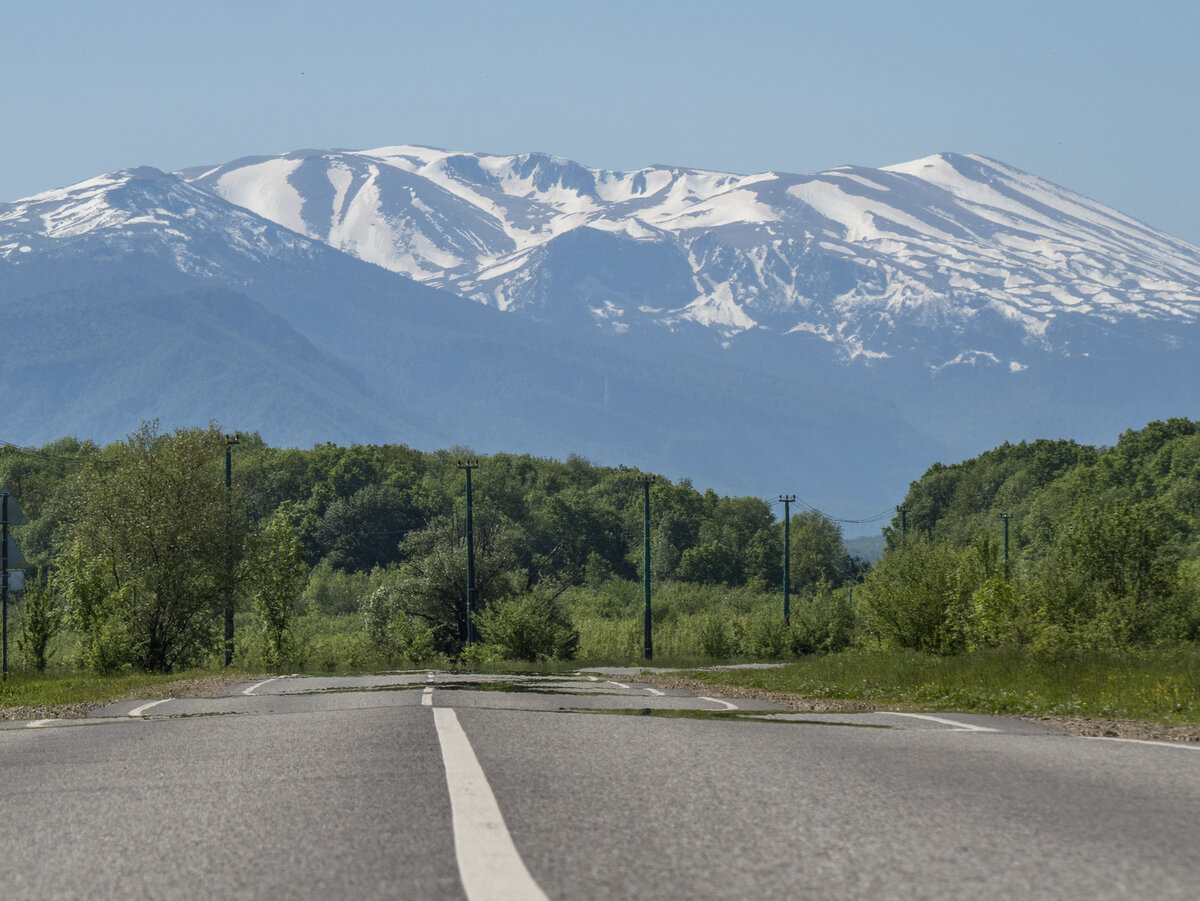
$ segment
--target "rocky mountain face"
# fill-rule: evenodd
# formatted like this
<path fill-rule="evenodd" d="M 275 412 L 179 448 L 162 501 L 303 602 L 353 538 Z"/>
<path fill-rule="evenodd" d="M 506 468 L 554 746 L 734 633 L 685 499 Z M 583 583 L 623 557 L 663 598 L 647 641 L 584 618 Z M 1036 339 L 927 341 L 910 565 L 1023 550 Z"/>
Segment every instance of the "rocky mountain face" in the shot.
<path fill-rule="evenodd" d="M 850 519 L 887 509 L 930 462 L 959 459 L 1006 440 L 1059 436 L 1103 443 L 1156 417 L 1197 415 L 1200 250 L 1057 186 L 983 157 L 944 154 L 878 170 L 846 167 L 812 175 L 737 175 L 655 166 L 627 174 L 537 154 L 504 157 L 396 146 L 372 151 L 306 151 L 175 174 L 136 168 L 0 206 L 0 310 L 6 342 L 0 361 L 0 438 L 25 445 L 72 434 L 106 441 L 133 429 L 140 418 L 259 431 L 275 444 L 365 441 L 584 456 L 651 469 L 721 491 L 768 496 L 787 491 Z"/>

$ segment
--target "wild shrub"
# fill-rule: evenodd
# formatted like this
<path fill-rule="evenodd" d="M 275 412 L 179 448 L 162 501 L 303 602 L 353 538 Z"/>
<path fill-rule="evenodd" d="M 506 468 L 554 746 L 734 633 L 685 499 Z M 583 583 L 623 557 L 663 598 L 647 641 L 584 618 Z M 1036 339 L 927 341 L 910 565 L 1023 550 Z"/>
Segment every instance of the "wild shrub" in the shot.
<path fill-rule="evenodd" d="M 962 650 L 965 643 L 954 621 L 964 603 L 956 573 L 960 557 L 951 547 L 922 536 L 909 538 L 904 547 L 885 554 L 864 580 L 861 590 L 863 612 L 867 628 L 886 645 L 938 654 L 950 654 Z"/>
<path fill-rule="evenodd" d="M 801 600 L 791 608 L 792 651 L 797 654 L 828 653 L 844 650 L 851 645 L 854 635 L 855 620 L 848 599 L 844 593 L 834 592 L 827 582 L 820 585 L 815 596 L 809 601 Z"/>
<path fill-rule="evenodd" d="M 534 590 L 526 594 L 494 601 L 482 614 L 475 617 L 478 633 L 486 643 L 496 648 L 501 658 L 528 661 L 554 659 L 573 659 L 578 651 L 580 635 L 555 600 L 545 591 Z"/>

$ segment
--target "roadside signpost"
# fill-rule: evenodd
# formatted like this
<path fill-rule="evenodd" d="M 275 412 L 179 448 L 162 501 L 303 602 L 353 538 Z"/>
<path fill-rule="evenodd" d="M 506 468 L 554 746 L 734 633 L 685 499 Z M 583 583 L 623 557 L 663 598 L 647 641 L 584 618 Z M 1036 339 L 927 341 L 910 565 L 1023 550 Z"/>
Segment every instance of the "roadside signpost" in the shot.
<path fill-rule="evenodd" d="M 8 598 L 10 587 L 9 567 L 19 567 L 24 565 L 26 561 L 9 533 L 9 526 L 25 525 L 27 521 L 8 489 L 0 487 L 0 609 L 2 654 L 2 677 L 6 682 L 8 669 L 7 652 Z"/>

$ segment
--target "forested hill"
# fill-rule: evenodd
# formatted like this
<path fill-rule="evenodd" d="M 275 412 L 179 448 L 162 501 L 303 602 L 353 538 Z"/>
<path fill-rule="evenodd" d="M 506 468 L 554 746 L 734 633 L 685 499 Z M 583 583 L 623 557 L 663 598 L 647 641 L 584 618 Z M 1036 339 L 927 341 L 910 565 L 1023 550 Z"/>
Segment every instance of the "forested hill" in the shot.
<path fill-rule="evenodd" d="M 1123 433 L 1113 447 L 1094 448 L 1063 440 L 1007 444 L 956 465 L 935 464 L 913 485 L 887 532 L 888 551 L 867 582 L 877 629 L 899 644 L 946 652 L 988 645 L 1107 647 L 1196 638 L 1200 631 L 1200 423 L 1177 417 Z"/>

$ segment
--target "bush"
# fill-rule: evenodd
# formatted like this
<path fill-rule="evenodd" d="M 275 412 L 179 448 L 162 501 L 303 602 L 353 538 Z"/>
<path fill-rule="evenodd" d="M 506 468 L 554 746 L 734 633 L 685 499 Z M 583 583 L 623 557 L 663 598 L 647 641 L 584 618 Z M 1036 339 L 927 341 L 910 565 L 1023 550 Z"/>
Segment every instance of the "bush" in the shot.
<path fill-rule="evenodd" d="M 835 594 L 826 582 L 818 587 L 817 595 L 808 604 L 802 601 L 793 607 L 791 613 L 792 649 L 797 654 L 840 652 L 850 646 L 854 635 L 854 617 L 847 597 L 843 594 Z"/>
<path fill-rule="evenodd" d="M 579 634 L 556 603 L 543 591 L 536 590 L 527 594 L 494 601 L 485 612 L 475 617 L 478 633 L 487 644 L 493 646 L 502 658 L 531 661 L 550 659 L 573 659 L 578 651 Z"/>
<path fill-rule="evenodd" d="M 884 644 L 938 654 L 952 654 L 965 648 L 960 625 L 965 600 L 961 595 L 957 571 L 960 557 L 951 547 L 921 536 L 910 539 L 904 547 L 885 554 L 868 575 L 862 586 L 863 610 L 869 628 Z"/>

